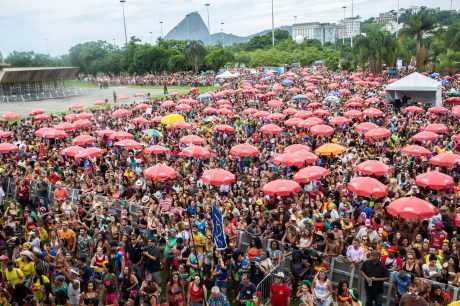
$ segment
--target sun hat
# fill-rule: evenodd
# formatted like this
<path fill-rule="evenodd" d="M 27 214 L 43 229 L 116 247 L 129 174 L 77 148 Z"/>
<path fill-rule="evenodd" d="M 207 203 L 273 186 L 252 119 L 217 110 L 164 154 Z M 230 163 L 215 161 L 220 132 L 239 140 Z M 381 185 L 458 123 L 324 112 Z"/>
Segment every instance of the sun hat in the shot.
<path fill-rule="evenodd" d="M 283 272 L 279 272 L 274 276 L 281 278 L 283 278 L 283 280 L 285 276 Z"/>

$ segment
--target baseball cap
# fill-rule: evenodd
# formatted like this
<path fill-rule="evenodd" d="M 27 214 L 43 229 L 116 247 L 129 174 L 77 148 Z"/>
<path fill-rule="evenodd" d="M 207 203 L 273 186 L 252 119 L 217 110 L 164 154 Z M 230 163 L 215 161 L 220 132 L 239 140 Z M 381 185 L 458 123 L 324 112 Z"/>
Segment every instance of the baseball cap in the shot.
<path fill-rule="evenodd" d="M 367 227 L 372 225 L 370 219 L 366 219 L 365 222 L 365 226 Z"/>
<path fill-rule="evenodd" d="M 439 221 L 435 223 L 435 226 L 438 227 L 444 228 L 444 226 L 442 222 L 440 221 Z"/>

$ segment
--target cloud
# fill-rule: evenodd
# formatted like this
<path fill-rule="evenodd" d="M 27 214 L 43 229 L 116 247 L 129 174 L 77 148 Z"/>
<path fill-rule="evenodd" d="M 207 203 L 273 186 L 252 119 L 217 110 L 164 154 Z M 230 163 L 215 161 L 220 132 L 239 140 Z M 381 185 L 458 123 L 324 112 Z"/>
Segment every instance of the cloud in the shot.
<path fill-rule="evenodd" d="M 32 50 L 39 53 L 47 53 L 46 40 L 51 55 L 55 56 L 65 54 L 70 47 L 79 43 L 97 40 L 105 40 L 120 45 L 124 44 L 124 34 L 122 6 L 118 0 L 48 0 L 44 1 L 28 0 L 21 0 L 19 5 L 17 1 L 3 1 L 0 13 L 0 50 L 6 55 L 15 50 L 20 51 Z M 126 0 L 125 12 L 128 37 L 135 36 L 148 43 L 153 35 L 154 40 L 161 35 L 159 22 L 163 20 L 163 34 L 165 35 L 190 12 L 198 11 L 207 25 L 206 1 L 211 4 L 209 8 L 211 33 L 220 32 L 221 22 L 224 22 L 224 32 L 242 36 L 246 36 L 271 28 L 271 0 L 253 0 L 249 1 L 235 0 L 169 0 L 164 2 L 139 0 Z M 305 0 L 274 0 L 275 26 L 292 25 L 296 14 L 298 22 L 336 22 L 344 16 L 342 6 L 347 6 L 346 13 L 351 16 L 351 0 L 323 0 L 319 1 Z M 397 0 L 382 1 L 378 0 L 354 0 L 354 14 L 368 18 L 396 8 Z M 401 6 L 422 5 L 449 9 L 450 1 L 441 2 L 433 0 L 405 0 L 400 2 Z"/>

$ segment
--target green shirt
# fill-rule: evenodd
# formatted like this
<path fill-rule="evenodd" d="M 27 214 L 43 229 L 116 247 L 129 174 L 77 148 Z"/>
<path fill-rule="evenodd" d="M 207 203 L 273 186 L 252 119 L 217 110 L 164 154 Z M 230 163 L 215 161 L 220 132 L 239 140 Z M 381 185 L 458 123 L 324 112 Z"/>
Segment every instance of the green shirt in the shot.
<path fill-rule="evenodd" d="M 174 258 L 174 254 L 169 254 L 169 251 L 172 249 L 167 245 L 169 244 L 166 244 L 164 252 L 164 257 L 167 259 L 172 259 Z M 176 245 L 176 243 L 177 237 L 168 237 L 167 239 L 172 245 L 174 248 Z"/>

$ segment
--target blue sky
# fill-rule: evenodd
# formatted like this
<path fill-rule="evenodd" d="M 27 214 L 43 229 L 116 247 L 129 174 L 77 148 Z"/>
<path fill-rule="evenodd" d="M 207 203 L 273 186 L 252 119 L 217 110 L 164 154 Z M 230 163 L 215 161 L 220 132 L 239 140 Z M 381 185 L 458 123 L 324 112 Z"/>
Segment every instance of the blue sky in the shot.
<path fill-rule="evenodd" d="M 71 46 L 81 42 L 103 40 L 121 45 L 124 43 L 124 35 L 122 7 L 118 0 L 26 0 L 12 1 L 2 0 L 0 4 L 0 49 L 5 57 L 14 50 L 21 51 L 34 51 L 38 53 L 49 53 L 53 56 L 65 54 Z M 166 35 L 188 12 L 198 11 L 207 24 L 206 2 L 210 3 L 210 21 L 211 33 L 220 32 L 221 22 L 224 22 L 224 32 L 241 36 L 245 36 L 271 28 L 271 0 L 162 0 L 126 0 L 125 11 L 128 37 L 135 36 L 146 42 L 153 40 L 160 36 L 160 21 L 163 21 L 163 34 Z M 351 17 L 351 0 L 274 0 L 275 26 L 292 25 L 294 21 L 294 15 L 297 15 L 297 22 L 336 22 L 343 17 L 343 6 L 347 6 L 346 15 Z M 397 8 L 398 0 L 354 0 L 354 14 L 367 18 Z M 450 0 L 400 0 L 400 7 L 408 8 L 413 5 L 450 9 Z M 453 0 L 453 9 L 460 10 L 460 1 Z"/>

